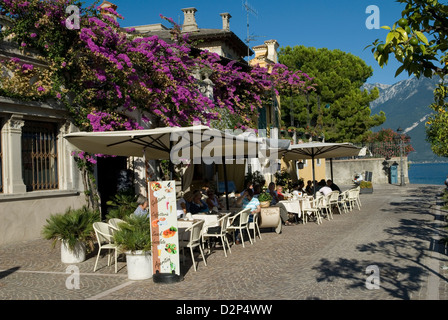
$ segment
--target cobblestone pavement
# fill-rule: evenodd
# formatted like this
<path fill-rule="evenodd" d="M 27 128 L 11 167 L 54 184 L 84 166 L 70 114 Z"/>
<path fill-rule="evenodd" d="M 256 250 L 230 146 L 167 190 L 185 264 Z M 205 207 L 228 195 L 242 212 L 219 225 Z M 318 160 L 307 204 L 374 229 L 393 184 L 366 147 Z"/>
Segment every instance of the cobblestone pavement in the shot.
<path fill-rule="evenodd" d="M 115 275 L 113 266 L 107 267 L 107 257 L 102 257 L 99 262 L 100 269 L 93 273 L 96 252 L 91 253 L 85 262 L 76 265 L 80 273 L 79 289 L 68 289 L 67 282 L 71 274 L 68 266 L 60 262 L 59 245 L 54 250 L 48 240 L 38 240 L 0 246 L 0 300 L 222 300 L 418 300 L 446 300 L 448 296 L 448 265 L 445 247 L 439 240 L 445 236 L 445 212 L 440 207 L 440 196 L 444 186 L 409 185 L 401 186 L 375 186 L 374 194 L 361 194 L 362 207 L 345 214 L 334 214 L 334 219 L 319 225 L 313 222 L 284 227 L 281 235 L 266 229 L 262 231 L 262 238 L 251 244 L 232 246 L 232 252 L 226 259 L 221 249 L 217 249 L 207 256 L 207 267 L 201 260 L 196 273 L 188 259 L 183 269 L 184 280 L 174 284 L 155 283 L 151 280 L 131 281 L 127 279 L 126 263 L 123 257 L 118 262 L 119 271 Z M 370 287 L 378 283 L 378 289 L 367 289 L 366 280 L 372 275 L 366 271 L 374 265 L 379 269 L 379 282 L 371 282 Z"/>

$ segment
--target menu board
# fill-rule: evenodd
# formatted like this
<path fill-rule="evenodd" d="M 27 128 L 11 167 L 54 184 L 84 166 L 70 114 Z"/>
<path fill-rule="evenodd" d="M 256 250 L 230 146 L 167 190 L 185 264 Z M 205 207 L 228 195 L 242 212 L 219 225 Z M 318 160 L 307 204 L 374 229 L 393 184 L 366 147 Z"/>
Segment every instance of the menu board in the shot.
<path fill-rule="evenodd" d="M 159 273 L 170 274 L 174 271 L 178 276 L 180 273 L 179 258 L 177 215 L 175 181 L 154 181 L 149 183 L 149 197 L 151 230 L 153 265 L 153 274 Z"/>

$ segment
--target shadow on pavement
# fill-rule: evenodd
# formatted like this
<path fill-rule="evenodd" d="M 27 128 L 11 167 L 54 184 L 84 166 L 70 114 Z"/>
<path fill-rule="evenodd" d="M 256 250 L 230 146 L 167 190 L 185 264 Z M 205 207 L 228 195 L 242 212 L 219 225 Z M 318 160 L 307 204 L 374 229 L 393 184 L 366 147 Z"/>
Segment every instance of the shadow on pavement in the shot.
<path fill-rule="evenodd" d="M 7 270 L 1 271 L 0 272 L 0 279 L 4 278 L 12 274 L 20 269 L 20 267 L 13 267 L 15 268 L 11 268 Z"/>

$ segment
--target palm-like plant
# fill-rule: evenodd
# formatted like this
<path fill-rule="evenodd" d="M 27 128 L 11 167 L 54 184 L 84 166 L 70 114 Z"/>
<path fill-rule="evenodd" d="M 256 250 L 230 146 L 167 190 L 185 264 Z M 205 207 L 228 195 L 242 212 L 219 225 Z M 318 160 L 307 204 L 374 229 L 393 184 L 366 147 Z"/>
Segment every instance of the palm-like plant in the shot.
<path fill-rule="evenodd" d="M 137 201 L 137 196 L 133 193 L 119 193 L 114 196 L 111 200 L 107 201 L 107 205 L 111 206 L 111 208 L 106 216 L 109 219 L 114 218 L 118 218 L 124 220 L 132 214 L 138 206 Z"/>
<path fill-rule="evenodd" d="M 75 210 L 71 208 L 67 209 L 64 214 L 59 214 L 51 215 L 49 219 L 46 220 L 47 224 L 43 227 L 42 234 L 45 239 L 49 240 L 53 240 L 53 245 L 54 247 L 57 241 L 64 241 L 70 250 L 74 250 L 77 243 L 82 242 L 89 245 L 89 246 L 93 251 L 93 243 L 95 236 L 93 228 L 93 223 L 100 220 L 100 212 L 92 210 L 84 206 L 83 208 Z"/>
<path fill-rule="evenodd" d="M 114 240 L 117 245 L 119 245 L 122 251 L 128 251 L 132 252 L 139 251 L 151 251 L 151 243 L 150 222 L 148 216 L 139 216 L 133 215 L 124 220 L 127 222 L 119 224 L 119 229 L 114 234 Z"/>

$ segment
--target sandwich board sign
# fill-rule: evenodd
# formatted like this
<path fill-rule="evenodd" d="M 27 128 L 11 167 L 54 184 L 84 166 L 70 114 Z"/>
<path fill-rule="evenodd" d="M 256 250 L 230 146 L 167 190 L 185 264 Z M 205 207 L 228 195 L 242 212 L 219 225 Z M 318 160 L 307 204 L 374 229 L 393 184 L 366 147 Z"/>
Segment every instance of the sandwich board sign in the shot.
<path fill-rule="evenodd" d="M 176 275 L 180 275 L 179 254 L 179 244 L 177 220 L 176 194 L 175 185 L 175 181 L 153 181 L 149 183 L 149 195 L 150 217 L 152 247 L 153 269 L 153 274 L 173 274 L 173 270 Z"/>

